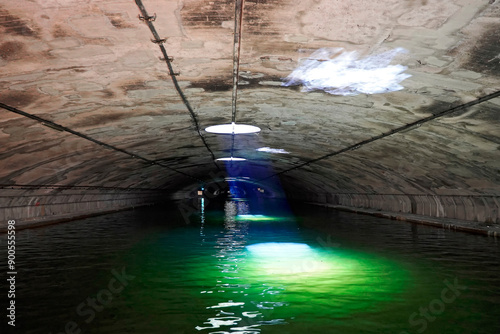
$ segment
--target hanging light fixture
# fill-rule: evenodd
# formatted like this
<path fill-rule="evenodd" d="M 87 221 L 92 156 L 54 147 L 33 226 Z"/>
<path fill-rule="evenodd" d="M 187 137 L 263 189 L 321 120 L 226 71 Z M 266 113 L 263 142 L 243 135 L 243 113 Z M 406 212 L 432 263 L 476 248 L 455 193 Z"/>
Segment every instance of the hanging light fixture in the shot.
<path fill-rule="evenodd" d="M 234 121 L 230 124 L 225 124 L 210 126 L 205 129 L 206 132 L 218 134 L 248 134 L 257 133 L 261 131 L 260 127 L 250 125 L 240 124 L 236 124 Z"/>
<path fill-rule="evenodd" d="M 244 0 L 236 0 L 235 5 L 234 37 L 233 52 L 233 80 L 232 103 L 232 115 L 230 124 L 221 124 L 207 127 L 205 131 L 209 133 L 222 134 L 227 134 L 232 135 L 231 156 L 217 159 L 217 161 L 245 161 L 245 158 L 241 158 L 233 157 L 234 145 L 234 136 L 238 134 L 251 134 L 261 132 L 260 128 L 256 126 L 243 124 L 236 124 L 236 111 L 237 93 L 239 74 L 240 51 L 241 41 L 242 21 Z"/>
<path fill-rule="evenodd" d="M 244 158 L 232 157 L 224 157 L 226 158 L 221 158 L 215 159 L 218 161 L 244 161 L 248 160 Z"/>

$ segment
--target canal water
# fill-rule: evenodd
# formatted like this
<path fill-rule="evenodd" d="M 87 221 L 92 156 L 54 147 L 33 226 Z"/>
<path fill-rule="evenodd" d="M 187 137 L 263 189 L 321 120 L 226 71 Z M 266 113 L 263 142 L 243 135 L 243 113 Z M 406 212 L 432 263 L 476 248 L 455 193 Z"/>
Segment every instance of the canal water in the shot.
<path fill-rule="evenodd" d="M 210 207 L 200 200 L 195 211 L 176 206 L 126 211 L 37 229 L 17 231 L 16 328 L 8 326 L 4 310 L 0 333 L 138 333 L 142 334 L 171 333 L 253 334 L 260 333 L 332 333 L 457 334 L 500 333 L 500 245 L 496 239 L 309 206 L 288 208 L 284 203 L 272 203 L 266 207 L 253 208 L 248 202 L 229 201 Z M 2 296 L 7 294 L 5 277 L 0 284 Z M 0 246 L 6 250 L 6 235 L 0 235 Z M 2 273 L 8 272 L 2 260 Z"/>

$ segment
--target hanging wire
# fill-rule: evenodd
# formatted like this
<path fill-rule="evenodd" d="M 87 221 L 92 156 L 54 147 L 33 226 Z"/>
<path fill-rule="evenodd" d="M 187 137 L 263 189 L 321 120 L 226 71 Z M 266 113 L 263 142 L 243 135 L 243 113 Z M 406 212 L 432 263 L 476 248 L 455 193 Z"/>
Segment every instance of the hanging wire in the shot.
<path fill-rule="evenodd" d="M 461 105 L 447 109 L 443 111 L 433 114 L 432 115 L 418 120 L 393 129 L 389 131 L 376 136 L 351 145 L 342 149 L 305 162 L 290 168 L 271 175 L 258 181 L 260 181 L 284 174 L 289 172 L 332 157 L 346 152 L 355 150 L 365 145 L 400 132 L 413 130 L 419 127 L 423 124 L 433 120 L 455 112 L 469 108 L 473 106 L 487 101 L 500 96 L 500 91 L 496 91 L 496 92 L 486 95 L 477 99 Z"/>
<path fill-rule="evenodd" d="M 235 5 L 234 35 L 233 52 L 233 80 L 232 103 L 232 113 L 231 122 L 234 123 L 236 122 L 236 112 L 237 98 L 239 75 L 240 54 L 241 44 L 242 23 L 243 13 L 244 0 L 236 0 Z"/>
<path fill-rule="evenodd" d="M 37 121 L 43 125 L 55 130 L 63 132 L 67 132 L 84 139 L 92 142 L 101 146 L 127 155 L 133 158 L 141 160 L 146 163 L 150 165 L 157 165 L 165 168 L 200 182 L 204 182 L 202 180 L 194 176 L 171 167 L 163 163 L 153 160 L 148 159 L 139 155 L 100 141 L 86 135 L 82 133 L 40 117 L 23 111 L 13 107 L 0 103 L 0 107 L 7 110 L 20 115 Z"/>
<path fill-rule="evenodd" d="M 232 72 L 233 79 L 232 102 L 232 107 L 231 120 L 233 127 L 233 132 L 231 135 L 231 146 L 230 157 L 233 158 L 234 153 L 235 139 L 234 126 L 236 121 L 237 99 L 239 76 L 240 53 L 241 47 L 242 20 L 243 16 L 243 12 L 244 0 L 236 0 L 235 3 L 234 31 L 233 54 L 233 74 Z"/>

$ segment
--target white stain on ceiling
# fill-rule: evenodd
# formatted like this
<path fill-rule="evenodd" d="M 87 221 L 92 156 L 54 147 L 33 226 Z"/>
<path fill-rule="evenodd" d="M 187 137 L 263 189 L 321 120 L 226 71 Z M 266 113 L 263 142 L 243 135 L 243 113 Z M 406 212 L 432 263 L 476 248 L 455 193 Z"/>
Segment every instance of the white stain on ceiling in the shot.
<path fill-rule="evenodd" d="M 275 153 L 285 154 L 289 154 L 289 152 L 283 149 L 279 149 L 267 147 L 260 147 L 262 148 L 258 148 L 257 151 L 262 152 L 270 153 L 277 154 Z"/>
<path fill-rule="evenodd" d="M 399 64 L 395 65 L 389 65 L 394 57 L 399 53 L 407 52 L 402 48 L 397 48 L 381 53 L 359 59 L 357 51 L 346 51 L 342 48 L 320 48 L 309 57 L 301 61 L 300 66 L 284 79 L 283 86 L 303 85 L 303 91 L 322 90 L 330 94 L 339 95 L 375 94 L 396 91 L 403 89 L 400 83 L 412 75 L 403 73 L 408 67 Z"/>

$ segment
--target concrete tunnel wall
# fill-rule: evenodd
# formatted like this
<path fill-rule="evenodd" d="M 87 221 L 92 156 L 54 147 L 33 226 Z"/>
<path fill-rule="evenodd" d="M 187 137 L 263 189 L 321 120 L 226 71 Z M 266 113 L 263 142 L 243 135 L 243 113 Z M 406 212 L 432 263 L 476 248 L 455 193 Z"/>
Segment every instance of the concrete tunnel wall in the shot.
<path fill-rule="evenodd" d="M 160 193 L 153 191 L 142 191 L 132 190 L 128 191 L 107 189 L 100 190 L 58 189 L 25 189 L 14 187 L 5 188 L 1 189 L 0 202 L 0 221 L 5 222 L 9 220 L 15 220 L 19 228 L 30 226 L 37 226 L 64 220 L 69 220 L 141 206 L 154 204 L 161 200 Z"/>
<path fill-rule="evenodd" d="M 365 183 L 352 183 L 348 176 L 354 176 L 354 172 L 343 169 L 331 162 L 328 169 L 316 166 L 306 167 L 310 172 L 297 172 L 293 177 L 287 176 L 283 177 L 283 185 L 288 199 L 298 202 L 305 202 L 341 208 L 371 212 L 384 211 L 393 214 L 387 216 L 393 218 L 398 214 L 420 215 L 423 220 L 427 217 L 450 221 L 457 220 L 480 223 L 480 226 L 496 225 L 500 224 L 500 196 L 492 192 L 461 185 L 457 183 L 458 177 L 443 181 L 456 183 L 454 187 L 441 189 L 422 187 L 424 183 L 424 176 L 417 173 L 406 173 L 406 178 L 415 178 L 416 182 L 408 183 L 399 175 L 397 179 L 388 178 L 388 174 L 383 172 L 376 172 L 371 175 L 366 174 L 364 179 Z M 365 165 L 351 166 L 361 171 L 367 170 L 376 171 L 376 167 L 370 168 Z M 433 164 L 429 158 L 423 164 Z M 421 169 L 427 173 L 434 173 L 429 169 Z"/>
<path fill-rule="evenodd" d="M 474 222 L 483 222 L 489 224 L 500 223 L 499 200 L 499 196 L 491 196 L 429 195 L 391 194 L 340 194 L 305 192 L 298 193 L 288 193 L 289 198 L 301 201 L 351 208 L 358 208 L 397 213 L 404 213 L 420 215 L 428 217 L 456 219 Z"/>

